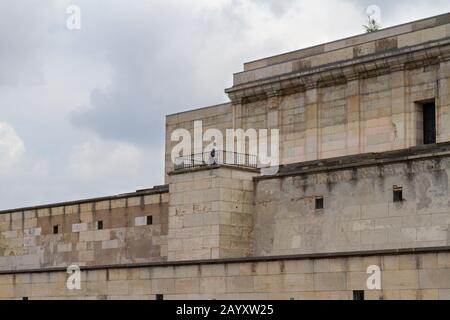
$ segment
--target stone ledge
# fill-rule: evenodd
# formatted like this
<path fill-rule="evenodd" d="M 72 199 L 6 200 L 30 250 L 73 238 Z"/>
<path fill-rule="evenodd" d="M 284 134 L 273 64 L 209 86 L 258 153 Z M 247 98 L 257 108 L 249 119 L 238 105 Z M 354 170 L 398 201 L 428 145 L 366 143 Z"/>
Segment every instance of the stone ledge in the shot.
<path fill-rule="evenodd" d="M 148 267 L 173 267 L 182 266 L 205 265 L 230 264 L 243 263 L 269 262 L 278 261 L 304 260 L 319 259 L 349 258 L 356 257 L 386 256 L 418 254 L 439 253 L 450 252 L 450 246 L 443 246 L 439 247 L 408 248 L 396 249 L 375 250 L 359 251 L 336 252 L 309 254 L 293 255 L 258 257 L 235 258 L 223 259 L 198 260 L 184 261 L 155 262 L 151 263 L 138 263 L 128 264 L 106 265 L 80 267 L 81 271 L 107 270 L 114 269 L 121 269 L 125 268 L 130 269 Z M 31 269 L 0 271 L 0 275 L 16 274 L 35 273 L 60 272 L 64 272 L 68 269 L 64 267 L 59 267 L 55 268 Z"/>
<path fill-rule="evenodd" d="M 92 198 L 80 200 L 71 201 L 42 205 L 20 208 L 11 209 L 7 210 L 0 210 L 0 215 L 5 214 L 17 212 L 22 212 L 32 210 L 46 209 L 67 206 L 79 205 L 89 203 L 105 201 L 112 200 L 117 200 L 130 198 L 149 195 L 160 194 L 169 192 L 169 185 L 162 185 L 160 186 L 156 186 L 152 188 L 139 190 L 135 192 L 103 197 Z"/>
<path fill-rule="evenodd" d="M 326 64 L 301 71 L 295 71 L 287 73 L 281 73 L 244 82 L 236 83 L 231 87 L 225 90 L 233 104 L 242 103 L 242 99 L 250 101 L 255 101 L 267 98 L 267 92 L 271 92 L 275 91 L 283 93 L 283 91 L 302 91 L 309 89 L 326 86 L 332 86 L 333 84 L 360 78 L 369 78 L 377 75 L 376 71 L 380 69 L 380 65 L 384 66 L 385 72 L 391 72 L 394 70 L 401 70 L 409 68 L 407 64 L 420 62 L 425 63 L 435 63 L 449 59 L 450 45 L 450 39 L 438 40 L 398 49 L 392 49 L 381 53 L 377 53 L 357 58 Z M 437 61 L 429 62 L 434 59 Z"/>
<path fill-rule="evenodd" d="M 272 56 L 254 60 L 244 63 L 244 69 L 241 73 L 267 67 L 276 64 L 282 63 L 287 61 L 305 58 L 315 55 L 334 51 L 357 45 L 361 45 L 372 41 L 376 41 L 406 34 L 447 24 L 450 20 L 450 16 L 449 12 L 444 14 L 422 19 L 382 29 L 376 32 L 368 34 L 361 34 L 337 40 L 314 46 L 279 54 Z"/>
<path fill-rule="evenodd" d="M 420 146 L 406 149 L 376 153 L 369 153 L 353 155 L 335 158 L 325 159 L 284 165 L 280 167 L 278 174 L 271 176 L 262 176 L 253 178 L 256 180 L 276 179 L 281 177 L 324 172 L 341 170 L 385 164 L 390 164 L 415 160 L 421 160 L 444 157 L 450 157 L 450 142 L 440 143 L 440 144 Z"/>
<path fill-rule="evenodd" d="M 201 166 L 193 168 L 184 169 L 172 171 L 168 173 L 169 176 L 173 175 L 177 175 L 202 171 L 206 171 L 224 168 L 249 172 L 259 173 L 261 169 L 258 169 L 247 167 L 238 166 L 222 164 L 218 164 L 220 165 L 209 165 Z"/>

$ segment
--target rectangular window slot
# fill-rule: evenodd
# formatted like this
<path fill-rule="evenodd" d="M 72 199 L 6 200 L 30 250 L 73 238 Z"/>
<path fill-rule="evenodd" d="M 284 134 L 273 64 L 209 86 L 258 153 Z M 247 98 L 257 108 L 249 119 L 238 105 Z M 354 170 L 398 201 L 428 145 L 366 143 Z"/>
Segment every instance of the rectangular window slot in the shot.
<path fill-rule="evenodd" d="M 153 217 L 151 216 L 147 216 L 147 217 L 146 221 L 147 225 L 152 225 L 153 223 Z"/>
<path fill-rule="evenodd" d="M 59 232 L 59 226 L 58 225 L 54 225 L 53 228 L 53 234 L 58 234 Z"/>
<path fill-rule="evenodd" d="M 393 191 L 393 201 L 396 202 L 400 202 L 404 200 L 403 197 L 403 189 L 400 187 L 394 186 Z"/>
<path fill-rule="evenodd" d="M 97 222 L 97 230 L 103 230 L 103 221 L 101 220 Z"/>
<path fill-rule="evenodd" d="M 315 209 L 318 210 L 324 209 L 324 199 L 323 197 L 319 197 L 315 199 Z"/>
<path fill-rule="evenodd" d="M 163 294 L 156 294 L 156 300 L 162 301 L 163 299 L 164 301 L 164 297 Z"/>
<path fill-rule="evenodd" d="M 353 293 L 353 300 L 358 301 L 360 301 L 364 300 L 364 291 L 362 290 L 354 290 Z"/>
<path fill-rule="evenodd" d="M 417 140 L 416 138 L 417 145 L 428 144 L 435 144 L 437 140 L 436 135 L 436 107 L 435 102 L 417 104 L 416 110 L 417 118 L 416 128 L 417 136 Z"/>

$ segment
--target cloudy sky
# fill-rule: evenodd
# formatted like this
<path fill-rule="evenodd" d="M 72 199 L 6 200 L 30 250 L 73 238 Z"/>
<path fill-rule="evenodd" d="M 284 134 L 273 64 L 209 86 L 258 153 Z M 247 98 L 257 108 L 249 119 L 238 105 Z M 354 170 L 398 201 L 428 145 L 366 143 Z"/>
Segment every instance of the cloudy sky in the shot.
<path fill-rule="evenodd" d="M 231 85 L 232 73 L 240 71 L 244 62 L 362 33 L 368 5 L 375 4 L 381 8 L 381 24 L 385 27 L 450 11 L 449 0 L 417 1 L 293 0 L 46 0 L 0 0 L 0 209 L 4 209 L 127 192 L 163 183 L 163 147 L 165 114 L 221 103 L 228 100 L 222 91 Z M 76 4 L 81 10 L 81 30 L 67 29 L 67 7 Z"/>

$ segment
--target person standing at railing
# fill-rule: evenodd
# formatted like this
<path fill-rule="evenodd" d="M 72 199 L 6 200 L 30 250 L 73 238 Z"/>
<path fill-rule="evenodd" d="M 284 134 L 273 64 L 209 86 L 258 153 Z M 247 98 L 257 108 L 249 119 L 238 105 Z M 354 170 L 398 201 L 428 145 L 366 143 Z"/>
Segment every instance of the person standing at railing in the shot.
<path fill-rule="evenodd" d="M 214 145 L 210 153 L 210 157 L 209 162 L 210 165 L 216 165 L 217 163 L 217 154 L 216 145 L 214 142 Z"/>

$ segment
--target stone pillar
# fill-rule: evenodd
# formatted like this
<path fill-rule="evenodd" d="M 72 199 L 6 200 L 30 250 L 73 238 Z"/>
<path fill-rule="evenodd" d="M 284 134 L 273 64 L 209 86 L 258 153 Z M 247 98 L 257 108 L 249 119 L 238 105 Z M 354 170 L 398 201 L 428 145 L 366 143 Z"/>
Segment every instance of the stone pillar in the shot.
<path fill-rule="evenodd" d="M 268 146 L 266 146 L 271 153 L 273 152 L 270 148 L 270 144 L 271 130 L 274 129 L 279 130 L 280 138 L 284 136 L 281 131 L 281 122 L 280 101 L 281 99 L 279 91 L 274 91 L 267 93 L 267 118 L 268 140 Z M 279 151 L 279 159 L 280 163 L 284 163 L 283 159 L 286 151 L 282 143 L 280 143 L 278 153 Z"/>
<path fill-rule="evenodd" d="M 272 110 L 278 110 L 280 103 L 280 96 L 278 91 L 273 91 L 268 93 L 267 94 L 267 100 L 269 111 Z"/>
<path fill-rule="evenodd" d="M 394 127 L 394 134 L 393 149 L 401 149 L 410 147 L 415 145 L 416 122 L 414 117 L 415 111 L 414 109 L 407 109 L 405 83 L 405 72 L 402 65 L 398 70 L 393 70 L 391 74 L 391 97 L 392 123 Z"/>
<path fill-rule="evenodd" d="M 189 170 L 179 173 L 171 173 L 169 208 L 168 255 L 168 261 L 179 261 L 247 257 L 251 255 L 252 249 L 251 233 L 253 222 L 253 177 L 259 174 L 256 170 L 224 166 Z"/>
<path fill-rule="evenodd" d="M 242 109 L 243 107 L 241 102 L 232 101 L 232 114 L 233 112 L 232 119 L 232 128 L 235 129 L 243 128 L 242 117 Z"/>
<path fill-rule="evenodd" d="M 355 79 L 348 82 L 347 87 L 346 99 L 347 99 L 347 140 L 347 154 L 353 154 L 362 153 L 361 149 L 363 138 L 361 135 L 361 111 L 360 100 L 359 79 Z"/>
<path fill-rule="evenodd" d="M 319 121 L 318 98 L 318 88 L 308 88 L 306 92 L 306 134 L 305 132 L 306 138 L 305 151 L 306 159 L 307 161 L 311 160 L 315 160 L 319 158 Z"/>
<path fill-rule="evenodd" d="M 275 94 L 268 97 L 268 102 L 267 123 L 267 129 L 280 129 L 280 120 L 279 103 L 279 99 L 280 99 L 278 95 Z"/>
<path fill-rule="evenodd" d="M 436 102 L 437 108 L 437 143 L 450 141 L 450 75 L 450 58 L 448 55 L 445 59 L 443 58 L 440 64 L 438 79 L 438 98 Z"/>

